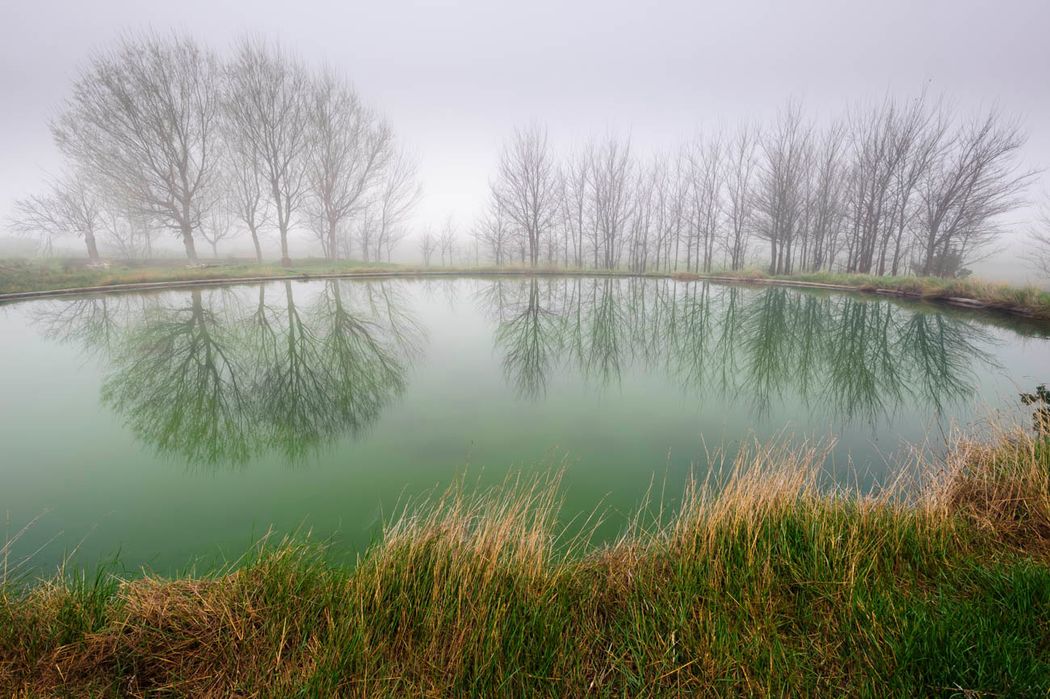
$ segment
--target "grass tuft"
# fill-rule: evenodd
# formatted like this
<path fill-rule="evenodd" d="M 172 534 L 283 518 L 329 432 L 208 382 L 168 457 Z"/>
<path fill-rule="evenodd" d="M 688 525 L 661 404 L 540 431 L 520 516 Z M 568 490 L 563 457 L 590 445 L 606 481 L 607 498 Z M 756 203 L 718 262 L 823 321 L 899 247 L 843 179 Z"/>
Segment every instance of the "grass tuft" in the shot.
<path fill-rule="evenodd" d="M 518 479 L 479 493 L 460 482 L 438 497 L 407 506 L 387 526 L 382 537 L 351 569 L 331 565 L 321 547 L 289 541 L 261 549 L 233 570 L 202 578 L 120 580 L 104 575 L 5 585 L 0 596 L 0 689 L 7 695 L 345 696 L 962 695 L 1046 695 L 1050 687 L 1050 507 L 1047 441 L 1017 431 L 987 444 L 960 439 L 925 488 L 911 494 L 892 488 L 864 497 L 817 486 L 827 445 L 766 444 L 743 450 L 720 476 L 691 484 L 675 513 L 640 516 L 620 540 L 589 550 L 583 534 L 570 538 L 558 527 L 559 479 Z"/>

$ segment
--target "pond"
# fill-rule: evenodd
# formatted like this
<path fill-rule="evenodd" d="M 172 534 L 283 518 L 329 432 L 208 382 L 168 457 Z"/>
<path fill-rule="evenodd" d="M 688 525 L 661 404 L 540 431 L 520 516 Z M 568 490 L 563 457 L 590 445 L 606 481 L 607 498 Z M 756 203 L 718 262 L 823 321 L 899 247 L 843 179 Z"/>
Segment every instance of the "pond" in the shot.
<path fill-rule="evenodd" d="M 887 478 L 892 461 L 918 442 L 937 448 L 953 426 L 977 426 L 992 413 L 1019 414 L 1017 394 L 1049 379 L 1050 345 L 1045 326 L 989 315 L 882 298 L 775 287 L 726 286 L 658 279 L 555 277 L 284 281 L 273 283 L 32 301 L 0 307 L 0 507 L 7 538 L 29 525 L 8 554 L 46 571 L 68 556 L 88 567 L 117 556 L 123 568 L 176 572 L 195 562 L 204 568 L 244 553 L 265 531 L 308 533 L 347 557 L 364 549 L 401 502 L 447 485 L 460 474 L 487 484 L 514 472 L 561 471 L 566 520 L 599 508 L 608 513 L 598 538 L 616 535 L 653 483 L 673 503 L 691 472 L 703 477 L 710 452 L 786 435 L 817 440 L 836 438 L 828 463 L 828 482 L 864 489 Z"/>

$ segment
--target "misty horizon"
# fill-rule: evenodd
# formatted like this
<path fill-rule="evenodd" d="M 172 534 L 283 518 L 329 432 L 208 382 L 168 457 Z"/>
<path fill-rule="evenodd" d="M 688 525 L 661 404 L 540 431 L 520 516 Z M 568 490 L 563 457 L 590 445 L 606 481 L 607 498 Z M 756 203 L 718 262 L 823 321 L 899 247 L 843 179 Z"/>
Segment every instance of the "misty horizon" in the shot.
<path fill-rule="evenodd" d="M 191 5 L 173 13 L 162 8 L 143 9 L 113 1 L 107 9 L 66 8 L 44 33 L 37 31 L 48 4 L 18 8 L 3 32 L 3 85 L 14 109 L 7 111 L 0 137 L 6 165 L 0 173 L 0 217 L 9 214 L 15 200 L 39 189 L 62 165 L 47 125 L 59 111 L 77 73 L 93 55 L 122 36 L 145 30 L 190 35 L 226 56 L 240 36 L 257 35 L 277 42 L 312 66 L 328 65 L 348 77 L 365 103 L 385 115 L 405 148 L 416 157 L 422 196 L 411 218 L 412 239 L 399 246 L 394 259 L 419 260 L 417 237 L 423 228 L 439 229 L 450 217 L 463 237 L 483 213 L 503 142 L 518 128 L 536 122 L 546 126 L 554 150 L 563 154 L 582 142 L 611 136 L 627 139 L 640 161 L 700 135 L 730 130 L 740 123 L 770 124 L 792 99 L 816 123 L 891 97 L 904 100 L 926 93 L 932 101 L 943 98 L 958 113 L 978 113 L 993 106 L 1018 123 L 1027 137 L 1017 167 L 1040 171 L 1025 191 L 1026 204 L 1004 216 L 1005 234 L 995 247 L 1002 249 L 974 267 L 982 275 L 1017 279 L 1018 247 L 1032 226 L 1046 190 L 1045 166 L 1050 162 L 1050 99 L 1040 87 L 1040 75 L 1050 53 L 1036 35 L 1028 42 L 1014 33 L 1036 33 L 1050 13 L 1041 2 L 1011 2 L 1012 13 L 997 11 L 989 3 L 913 8 L 904 3 L 849 9 L 813 2 L 786 10 L 765 2 L 732 9 L 673 7 L 646 13 L 625 4 L 557 11 L 552 6 L 494 11 L 481 5 L 403 6 L 397 9 L 345 8 L 330 18 L 320 5 L 293 12 L 259 11 L 246 18 L 233 8 Z M 296 244 L 301 254 L 321 255 L 320 249 L 299 232 Z M 227 246 L 227 254 L 250 253 L 250 243 L 240 240 Z M 161 240 L 157 250 L 178 253 L 177 241 Z"/>

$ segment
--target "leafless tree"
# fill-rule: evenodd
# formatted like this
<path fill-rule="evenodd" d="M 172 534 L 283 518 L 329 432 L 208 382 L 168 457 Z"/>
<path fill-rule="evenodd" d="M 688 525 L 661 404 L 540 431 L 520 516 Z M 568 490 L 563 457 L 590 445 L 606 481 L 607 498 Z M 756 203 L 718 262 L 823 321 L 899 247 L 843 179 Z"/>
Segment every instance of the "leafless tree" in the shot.
<path fill-rule="evenodd" d="M 127 209 L 120 210 L 113 205 L 103 208 L 102 217 L 102 223 L 105 240 L 113 245 L 121 259 L 148 259 L 152 257 L 152 238 L 154 231 L 149 218 L 138 213 Z"/>
<path fill-rule="evenodd" d="M 815 137 L 812 166 L 809 175 L 805 220 L 806 226 L 804 243 L 800 258 L 800 267 L 805 270 L 819 270 L 833 265 L 840 241 L 843 221 L 844 171 L 845 167 L 842 158 L 844 143 L 844 126 L 836 122 Z"/>
<path fill-rule="evenodd" d="M 1033 261 L 1037 269 L 1050 279 L 1050 204 L 1044 204 L 1035 228 L 1031 233 L 1031 240 L 1034 250 Z"/>
<path fill-rule="evenodd" d="M 686 147 L 685 158 L 688 164 L 689 190 L 690 195 L 688 227 L 687 266 L 691 265 L 692 269 L 707 273 L 711 272 L 719 226 L 722 215 L 723 160 L 724 148 L 723 139 L 720 134 L 704 139 L 697 139 Z"/>
<path fill-rule="evenodd" d="M 799 231 L 805 203 L 805 180 L 810 159 L 811 129 L 803 123 L 800 106 L 792 102 L 781 112 L 775 125 L 763 138 L 762 148 L 765 161 L 760 172 L 755 200 L 756 234 L 770 243 L 770 271 L 776 274 L 789 274 L 793 268 L 794 242 Z"/>
<path fill-rule="evenodd" d="M 339 233 L 350 234 L 349 222 L 367 206 L 395 154 L 391 129 L 377 114 L 363 105 L 357 94 L 345 80 L 328 68 L 312 81 L 308 108 L 310 136 L 313 141 L 307 163 L 307 180 L 309 184 L 308 206 L 311 220 L 320 222 L 317 232 L 328 258 L 337 258 L 341 249 L 351 253 L 351 240 L 338 241 Z"/>
<path fill-rule="evenodd" d="M 439 235 L 437 243 L 442 264 L 451 266 L 453 263 L 457 237 L 457 232 L 453 217 L 447 216 Z"/>
<path fill-rule="evenodd" d="M 632 211 L 631 189 L 634 176 L 634 164 L 630 154 L 630 141 L 610 137 L 600 144 L 592 146 L 589 150 L 590 169 L 589 190 L 590 207 L 594 220 L 591 242 L 594 266 L 610 269 L 619 265 L 626 226 Z"/>
<path fill-rule="evenodd" d="M 49 255 L 55 238 L 67 235 L 83 238 L 90 260 L 96 260 L 99 256 L 96 237 L 102 225 L 103 211 L 96 194 L 89 189 L 81 177 L 74 175 L 67 175 L 50 183 L 48 193 L 41 195 L 33 195 L 15 202 L 14 213 L 9 225 L 14 232 L 22 235 L 39 237 L 43 250 Z"/>
<path fill-rule="evenodd" d="M 536 124 L 517 130 L 509 143 L 505 146 L 501 157 L 496 181 L 490 186 L 495 199 L 523 234 L 530 266 L 537 266 L 542 245 L 547 236 L 552 235 L 559 208 L 559 179 L 554 158 L 549 147 L 546 129 Z"/>
<path fill-rule="evenodd" d="M 434 253 L 438 248 L 438 239 L 428 227 L 422 231 L 420 238 L 421 252 L 424 266 L 429 267 Z"/>
<path fill-rule="evenodd" d="M 224 122 L 223 136 L 226 146 L 223 172 L 226 184 L 226 204 L 234 217 L 244 224 L 252 240 L 257 262 L 262 262 L 261 234 L 264 228 L 270 224 L 270 188 L 262 168 L 263 163 L 249 135 L 238 128 L 234 119 L 228 117 Z M 226 109 L 227 116 L 232 110 Z"/>
<path fill-rule="evenodd" d="M 727 146 L 726 195 L 726 207 L 727 229 L 725 246 L 730 268 L 734 270 L 740 269 L 745 263 L 752 222 L 754 176 L 757 162 L 756 153 L 758 135 L 754 127 L 744 124 L 736 133 Z"/>
<path fill-rule="evenodd" d="M 561 208 L 564 256 L 566 263 L 579 267 L 583 267 L 583 242 L 586 237 L 592 236 L 593 218 L 588 206 L 589 199 L 588 194 L 591 188 L 591 162 L 586 151 L 578 149 L 568 157 L 561 180 L 562 190 L 559 197 Z"/>
<path fill-rule="evenodd" d="M 497 200 L 493 200 L 490 204 L 487 211 L 475 224 L 473 235 L 479 246 L 483 248 L 487 254 L 497 266 L 502 266 L 510 260 L 512 231 L 511 224 L 502 207 Z"/>
<path fill-rule="evenodd" d="M 146 34 L 122 39 L 115 48 L 97 54 L 77 80 L 61 115 L 51 125 L 58 147 L 111 198 L 177 232 L 181 237 L 189 260 L 196 260 L 193 234 L 215 200 L 214 185 L 218 168 L 219 66 L 213 54 L 186 37 Z"/>
<path fill-rule="evenodd" d="M 422 190 L 417 178 L 416 162 L 404 152 L 399 152 L 389 159 L 383 171 L 376 202 L 373 207 L 376 219 L 376 231 L 371 255 L 374 260 L 390 259 L 393 247 L 405 236 L 405 223 L 421 197 Z M 370 260 L 368 246 L 363 246 L 364 261 Z"/>
<path fill-rule="evenodd" d="M 945 158 L 929 170 L 920 186 L 922 206 L 919 216 L 918 257 L 916 265 L 922 275 L 950 276 L 956 274 L 964 264 L 995 240 L 1000 232 L 998 217 L 1017 206 L 1021 194 L 1034 175 L 1032 171 L 1018 171 L 1016 157 L 1026 139 L 1015 122 L 1005 122 L 995 110 L 964 125 Z"/>
<path fill-rule="evenodd" d="M 306 167 L 311 154 L 311 141 L 309 111 L 309 82 L 307 72 L 298 60 L 288 55 L 277 46 L 258 39 L 245 39 L 240 45 L 227 71 L 227 112 L 232 127 L 242 133 L 246 147 L 244 155 L 252 159 L 252 166 L 261 174 L 267 188 L 280 238 L 282 264 L 289 265 L 288 235 L 294 219 L 302 206 L 308 185 Z"/>
<path fill-rule="evenodd" d="M 218 258 L 218 243 L 233 237 L 236 233 L 234 226 L 234 218 L 231 212 L 231 206 L 220 205 L 213 208 L 205 219 L 200 228 L 201 236 L 211 245 L 213 258 Z"/>

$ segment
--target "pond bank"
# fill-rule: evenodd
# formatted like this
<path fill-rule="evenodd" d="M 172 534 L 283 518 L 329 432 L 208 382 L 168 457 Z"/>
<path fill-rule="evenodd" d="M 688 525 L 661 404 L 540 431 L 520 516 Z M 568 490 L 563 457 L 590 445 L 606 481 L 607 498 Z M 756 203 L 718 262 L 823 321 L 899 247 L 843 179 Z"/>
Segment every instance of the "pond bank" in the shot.
<path fill-rule="evenodd" d="M 288 267 L 271 264 L 215 264 L 196 267 L 143 267 L 109 270 L 79 268 L 71 273 L 35 270 L 42 279 L 34 279 L 32 265 L 0 264 L 0 304 L 32 299 L 72 295 L 160 290 L 184 287 L 258 283 L 277 280 L 305 280 L 343 278 L 375 279 L 402 277 L 492 276 L 526 276 L 539 275 L 640 277 L 784 286 L 865 293 L 919 300 L 1050 321 L 1050 293 L 1031 287 L 1015 287 L 966 279 L 947 279 L 912 277 L 880 277 L 868 275 L 819 273 L 771 277 L 761 272 L 700 274 L 673 272 L 635 272 L 546 268 L 467 267 L 459 268 L 421 268 L 388 264 L 377 266 L 368 263 L 309 260 Z"/>
<path fill-rule="evenodd" d="M 891 492 L 866 498 L 822 493 L 815 485 L 822 448 L 757 444 L 731 465 L 734 475 L 719 495 L 693 485 L 679 513 L 662 522 L 645 515 L 618 543 L 594 551 L 556 547 L 557 478 L 521 482 L 479 494 L 457 486 L 429 504 L 407 508 L 352 570 L 333 566 L 310 545 L 283 544 L 252 554 L 236 569 L 217 576 L 119 581 L 104 575 L 3 587 L 0 599 L 0 688 L 10 695 L 173 693 L 179 695 L 555 696 L 608 695 L 926 695 L 939 693 L 1041 695 L 1050 690 L 1050 454 L 1047 443 L 1017 430 L 990 444 L 959 441 L 941 463 L 925 465 L 936 477 L 913 498 Z"/>

